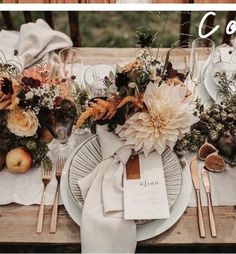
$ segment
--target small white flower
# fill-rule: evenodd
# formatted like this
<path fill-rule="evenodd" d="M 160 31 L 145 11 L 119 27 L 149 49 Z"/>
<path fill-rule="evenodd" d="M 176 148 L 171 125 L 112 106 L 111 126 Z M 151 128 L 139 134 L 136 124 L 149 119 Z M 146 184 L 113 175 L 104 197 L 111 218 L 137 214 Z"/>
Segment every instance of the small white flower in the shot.
<path fill-rule="evenodd" d="M 29 100 L 33 98 L 34 94 L 32 91 L 28 91 L 30 92 L 27 92 L 25 96 L 26 96 L 26 100 Z"/>

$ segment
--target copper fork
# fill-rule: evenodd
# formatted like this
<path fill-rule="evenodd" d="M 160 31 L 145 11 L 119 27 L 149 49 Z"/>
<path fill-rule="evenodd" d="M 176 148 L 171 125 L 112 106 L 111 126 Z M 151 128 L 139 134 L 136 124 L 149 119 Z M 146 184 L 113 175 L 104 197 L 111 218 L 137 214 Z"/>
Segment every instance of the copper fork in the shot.
<path fill-rule="evenodd" d="M 55 195 L 54 202 L 52 210 L 51 220 L 50 227 L 50 233 L 56 233 L 57 224 L 58 210 L 59 201 L 60 183 L 62 171 L 63 168 L 65 163 L 65 159 L 61 156 L 59 156 L 56 165 L 56 174 L 55 174 L 57 181 L 57 187 Z"/>
<path fill-rule="evenodd" d="M 42 231 L 43 224 L 44 212 L 45 197 L 46 193 L 46 188 L 51 179 L 52 173 L 52 172 L 53 171 L 44 169 L 43 172 L 42 179 L 44 186 L 44 187 L 41 200 L 38 216 L 37 227 L 37 233 L 41 233 Z"/>

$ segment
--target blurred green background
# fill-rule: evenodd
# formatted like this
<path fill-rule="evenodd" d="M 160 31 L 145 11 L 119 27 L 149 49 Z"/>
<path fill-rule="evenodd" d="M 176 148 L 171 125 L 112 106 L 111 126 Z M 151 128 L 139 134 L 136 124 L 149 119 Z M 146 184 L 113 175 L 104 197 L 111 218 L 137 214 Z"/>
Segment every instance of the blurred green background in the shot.
<path fill-rule="evenodd" d="M 137 27 L 142 26 L 149 27 L 154 32 L 160 32 L 165 25 L 165 31 L 162 40 L 161 47 L 169 47 L 179 39 L 180 23 L 180 11 L 172 12 L 137 12 L 123 11 L 109 12 L 111 11 L 104 12 L 94 11 L 88 12 L 79 12 L 79 24 L 81 36 L 81 43 L 83 47 L 134 47 L 136 43 L 136 31 Z M 53 19 L 56 29 L 66 33 L 69 35 L 69 29 L 67 12 L 62 11 L 53 12 Z M 226 19 L 226 12 L 221 12 L 216 12 L 215 24 L 219 24 L 220 28 L 212 37 L 216 44 L 220 44 L 222 42 L 222 38 L 224 31 Z M 198 26 L 205 12 L 194 11 L 191 15 L 191 39 L 198 37 Z M 15 29 L 19 29 L 24 22 L 23 12 L 18 11 L 10 12 Z M 33 20 L 44 17 L 44 13 L 39 11 L 32 13 Z M 6 28 L 5 27 L 1 14 L 0 17 L 0 29 Z"/>

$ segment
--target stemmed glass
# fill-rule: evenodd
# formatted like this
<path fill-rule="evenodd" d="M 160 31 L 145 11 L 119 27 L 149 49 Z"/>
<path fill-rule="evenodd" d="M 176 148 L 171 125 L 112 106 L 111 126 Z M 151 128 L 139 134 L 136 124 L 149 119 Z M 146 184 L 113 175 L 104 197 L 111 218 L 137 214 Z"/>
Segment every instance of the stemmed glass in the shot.
<path fill-rule="evenodd" d="M 192 82 L 194 82 L 195 86 L 199 85 L 200 84 L 204 81 L 208 65 L 212 62 L 213 53 L 215 49 L 215 43 L 211 40 L 207 38 L 196 38 L 192 43 L 191 55 L 190 60 L 190 78 Z"/>
<path fill-rule="evenodd" d="M 63 49 L 59 52 L 59 56 L 61 73 L 62 77 L 66 80 L 69 85 L 71 85 L 72 91 L 72 93 L 76 94 L 78 88 L 83 85 L 82 82 L 81 78 L 83 70 L 83 66 L 82 65 L 83 63 L 79 48 L 72 47 L 71 48 L 67 48 Z"/>
<path fill-rule="evenodd" d="M 106 64 L 96 64 L 87 68 L 84 73 L 84 79 L 85 83 L 89 89 L 90 92 L 92 97 L 102 96 L 106 96 L 109 91 L 109 87 L 114 83 L 115 75 L 115 69 L 113 66 Z"/>

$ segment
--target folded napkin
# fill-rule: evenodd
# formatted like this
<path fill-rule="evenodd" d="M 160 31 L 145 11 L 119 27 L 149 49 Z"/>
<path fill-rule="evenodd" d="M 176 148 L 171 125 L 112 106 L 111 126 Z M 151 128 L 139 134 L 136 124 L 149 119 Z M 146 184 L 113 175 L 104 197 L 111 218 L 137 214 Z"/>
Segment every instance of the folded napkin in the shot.
<path fill-rule="evenodd" d="M 125 166 L 131 154 L 131 148 L 123 145 L 123 143 L 114 135 L 108 132 L 105 126 L 97 126 L 97 133 L 100 140 L 103 160 L 89 175 L 79 180 L 78 184 L 81 191 L 84 202 L 81 221 L 81 234 L 82 252 L 95 252 L 112 253 L 117 252 L 121 253 L 134 252 L 136 247 L 136 223 L 132 220 L 124 220 L 123 193 L 123 174 Z"/>
<path fill-rule="evenodd" d="M 217 47 L 214 54 L 213 61 L 214 64 L 221 62 L 228 63 L 234 65 L 236 64 L 236 37 L 235 39 L 231 41 L 231 45 L 225 44 L 225 43 Z"/>
<path fill-rule="evenodd" d="M 48 53 L 53 51 L 59 49 L 72 46 L 72 42 L 69 37 L 65 34 L 61 32 L 53 30 L 44 20 L 38 19 L 35 24 L 32 22 L 22 25 L 19 32 L 15 32 L 2 30 L 0 33 L 0 50 L 2 51 L 1 55 L 4 55 L 4 61 L 14 63 L 21 70 L 30 66 L 42 58 Z M 15 51 L 17 51 L 17 56 L 14 55 Z"/>

